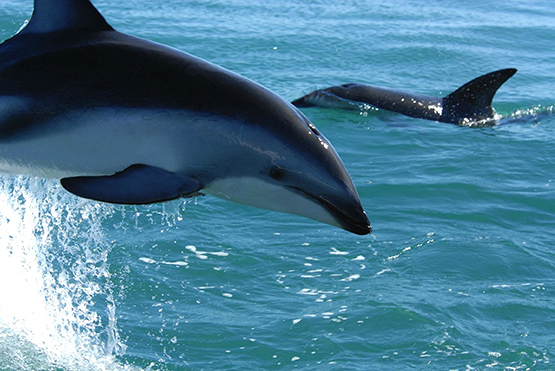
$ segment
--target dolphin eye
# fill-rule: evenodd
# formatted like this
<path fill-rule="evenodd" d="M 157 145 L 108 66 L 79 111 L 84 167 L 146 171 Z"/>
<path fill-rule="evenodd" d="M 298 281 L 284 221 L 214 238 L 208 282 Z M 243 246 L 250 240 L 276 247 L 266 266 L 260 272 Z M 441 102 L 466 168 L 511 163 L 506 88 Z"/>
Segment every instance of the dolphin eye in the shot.
<path fill-rule="evenodd" d="M 275 180 L 281 180 L 283 179 L 285 175 L 285 171 L 283 168 L 276 166 L 270 170 L 270 176 Z"/>

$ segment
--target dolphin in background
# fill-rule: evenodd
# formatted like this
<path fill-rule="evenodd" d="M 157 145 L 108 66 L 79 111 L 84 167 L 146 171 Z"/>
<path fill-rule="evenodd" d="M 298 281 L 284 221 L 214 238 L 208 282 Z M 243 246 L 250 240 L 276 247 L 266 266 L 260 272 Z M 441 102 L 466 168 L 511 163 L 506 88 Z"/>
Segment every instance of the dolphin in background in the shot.
<path fill-rule="evenodd" d="M 303 216 L 362 235 L 370 233 L 371 227 L 347 170 L 330 143 L 297 108 L 264 87 L 225 69 L 178 50 L 115 31 L 88 0 L 35 0 L 32 18 L 19 33 L 0 44 L 0 172 L 62 179 L 61 186 L 75 195 L 99 201 L 124 204 L 145 204 L 206 194 L 243 204 Z"/>
<path fill-rule="evenodd" d="M 491 126 L 496 124 L 495 112 L 491 105 L 494 95 L 504 82 L 516 73 L 516 69 L 510 68 L 496 71 L 483 75 L 465 84 L 450 94 L 442 98 L 421 95 L 390 89 L 363 84 L 357 84 L 353 83 L 316 90 L 292 102 L 296 107 L 305 107 L 318 106 L 359 110 L 366 105 L 403 114 L 412 117 L 457 124 L 463 126 Z"/>

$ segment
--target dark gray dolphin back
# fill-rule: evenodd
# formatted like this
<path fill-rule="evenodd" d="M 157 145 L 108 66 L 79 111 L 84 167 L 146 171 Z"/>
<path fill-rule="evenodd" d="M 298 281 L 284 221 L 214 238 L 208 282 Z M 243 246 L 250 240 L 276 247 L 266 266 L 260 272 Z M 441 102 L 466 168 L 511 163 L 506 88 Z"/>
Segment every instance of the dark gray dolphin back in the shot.
<path fill-rule="evenodd" d="M 443 98 L 443 115 L 446 121 L 458 122 L 462 119 L 479 120 L 488 119 L 494 117 L 494 111 L 491 105 L 494 96 L 499 88 L 511 77 L 518 71 L 513 68 L 509 68 L 496 71 L 483 75 L 465 84 L 455 91 Z"/>

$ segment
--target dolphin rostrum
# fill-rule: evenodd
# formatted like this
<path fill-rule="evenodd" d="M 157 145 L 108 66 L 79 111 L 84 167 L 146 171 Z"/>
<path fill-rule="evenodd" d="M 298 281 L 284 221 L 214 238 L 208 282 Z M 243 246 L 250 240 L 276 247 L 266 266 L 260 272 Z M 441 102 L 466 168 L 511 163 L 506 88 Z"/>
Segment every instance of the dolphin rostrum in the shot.
<path fill-rule="evenodd" d="M 243 204 L 303 216 L 362 235 L 370 233 L 371 228 L 354 186 L 342 162 L 330 143 L 297 108 L 267 89 L 239 75 L 178 50 L 115 31 L 88 0 L 35 0 L 33 14 L 28 24 L 17 34 L 0 45 L 0 172 L 59 178 L 65 189 L 79 196 L 100 201 L 125 204 L 145 204 L 199 195 L 204 193 Z"/>
<path fill-rule="evenodd" d="M 318 106 L 359 110 L 367 105 L 413 117 L 467 126 L 490 126 L 495 123 L 495 112 L 491 105 L 493 97 L 502 84 L 518 71 L 512 68 L 495 71 L 479 77 L 465 84 L 455 91 L 442 98 L 413 94 L 391 89 L 362 84 L 347 84 L 339 86 L 334 86 L 314 91 L 292 102 L 296 107 L 303 107 Z"/>

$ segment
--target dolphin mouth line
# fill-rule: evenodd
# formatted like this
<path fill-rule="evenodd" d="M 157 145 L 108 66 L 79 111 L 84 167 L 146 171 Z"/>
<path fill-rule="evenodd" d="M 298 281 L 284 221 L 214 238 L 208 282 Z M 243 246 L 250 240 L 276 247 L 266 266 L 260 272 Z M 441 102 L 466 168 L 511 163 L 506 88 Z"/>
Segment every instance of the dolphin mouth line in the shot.
<path fill-rule="evenodd" d="M 353 216 L 349 211 L 337 206 L 331 201 L 324 196 L 315 196 L 296 187 L 286 187 L 316 202 L 321 205 L 331 213 L 336 220 L 341 226 L 341 227 L 350 232 L 360 235 L 370 234 L 372 232 L 372 228 L 365 212 L 361 207 L 354 208 L 349 206 L 358 216 Z"/>

